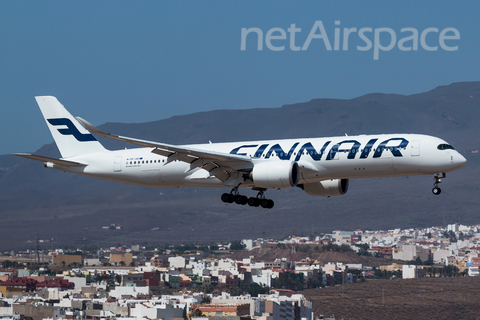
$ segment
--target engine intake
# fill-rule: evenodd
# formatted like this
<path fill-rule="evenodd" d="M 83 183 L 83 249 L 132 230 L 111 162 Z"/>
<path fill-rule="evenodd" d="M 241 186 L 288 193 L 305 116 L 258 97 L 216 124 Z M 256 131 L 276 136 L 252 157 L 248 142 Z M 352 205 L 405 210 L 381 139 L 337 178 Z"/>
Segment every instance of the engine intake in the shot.
<path fill-rule="evenodd" d="M 252 179 L 256 187 L 267 188 L 288 188 L 296 186 L 299 180 L 299 168 L 297 162 L 279 161 L 267 161 L 269 162 L 259 163 L 255 165 L 251 173 Z"/>
<path fill-rule="evenodd" d="M 311 183 L 304 184 L 300 187 L 305 191 L 306 194 L 314 196 L 324 196 L 328 197 L 333 196 L 339 196 L 344 194 L 348 191 L 349 179 L 330 179 L 332 180 L 327 180 Z"/>

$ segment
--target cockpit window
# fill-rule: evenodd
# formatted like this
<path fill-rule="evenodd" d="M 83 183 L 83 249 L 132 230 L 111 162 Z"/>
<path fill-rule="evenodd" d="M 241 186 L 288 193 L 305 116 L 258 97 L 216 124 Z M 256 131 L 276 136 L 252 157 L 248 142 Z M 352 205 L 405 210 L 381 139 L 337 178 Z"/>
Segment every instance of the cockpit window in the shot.
<path fill-rule="evenodd" d="M 438 150 L 445 150 L 449 149 L 456 150 L 453 148 L 454 147 L 448 144 L 439 144 L 437 147 Z"/>

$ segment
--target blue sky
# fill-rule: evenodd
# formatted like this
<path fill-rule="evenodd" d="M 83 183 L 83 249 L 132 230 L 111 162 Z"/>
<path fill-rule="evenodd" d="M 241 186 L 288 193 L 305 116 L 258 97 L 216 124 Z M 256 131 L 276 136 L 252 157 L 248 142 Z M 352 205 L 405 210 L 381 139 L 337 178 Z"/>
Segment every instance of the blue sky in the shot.
<path fill-rule="evenodd" d="M 372 92 L 410 94 L 422 92 L 454 82 L 479 80 L 480 24 L 480 1 L 359 1 L 178 1 L 0 1 L 0 91 L 1 129 L 0 154 L 16 152 L 32 152 L 52 140 L 34 99 L 34 95 L 54 95 L 75 115 L 81 116 L 97 125 L 107 122 L 147 122 L 189 113 L 219 109 L 271 108 L 318 98 L 337 98 L 348 99 Z M 296 47 L 303 45 L 316 21 L 321 21 L 333 48 L 335 27 L 339 27 L 341 43 L 343 43 L 343 28 L 356 28 L 357 32 L 350 35 L 347 50 L 327 50 L 322 39 L 313 38 L 307 50 L 290 50 L 288 29 L 293 24 L 302 31 L 295 34 Z M 357 33 L 362 28 L 391 28 L 397 37 L 395 45 L 391 50 L 379 52 L 379 60 L 374 60 L 374 50 L 360 51 L 357 46 L 366 46 Z M 263 50 L 257 50 L 256 33 L 247 35 L 246 50 L 240 50 L 242 28 L 259 28 L 265 37 L 271 28 L 282 28 L 288 38 L 270 40 L 273 46 L 286 46 L 283 51 L 269 50 L 263 38 Z M 415 28 L 420 35 L 426 28 L 437 28 L 439 32 L 431 32 L 426 35 L 426 45 L 437 46 L 437 51 L 426 51 L 420 44 L 417 51 L 400 51 L 398 41 L 411 33 L 401 32 L 401 28 Z M 455 51 L 444 51 L 439 44 L 439 33 L 446 28 L 456 28 L 461 39 L 445 40 L 447 47 L 459 46 Z M 382 32 L 379 39 L 381 45 L 386 46 L 391 42 L 390 34 Z M 364 34 L 373 42 L 373 31 Z"/>

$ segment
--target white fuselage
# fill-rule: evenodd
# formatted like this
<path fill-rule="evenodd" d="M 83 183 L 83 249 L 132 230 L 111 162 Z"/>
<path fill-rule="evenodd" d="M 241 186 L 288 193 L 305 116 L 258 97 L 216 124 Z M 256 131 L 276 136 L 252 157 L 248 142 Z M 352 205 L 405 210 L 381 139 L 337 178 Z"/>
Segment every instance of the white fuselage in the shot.
<path fill-rule="evenodd" d="M 244 162 L 230 163 L 230 167 L 243 172 L 251 170 L 256 163 L 285 161 L 296 162 L 303 167 L 312 170 L 302 170 L 298 184 L 315 182 L 330 179 L 344 179 L 397 176 L 426 175 L 452 171 L 460 168 L 466 164 L 465 158 L 452 148 L 439 148 L 440 145 L 449 145 L 444 141 L 433 136 L 409 134 L 386 134 L 379 135 L 342 136 L 336 137 L 241 142 L 206 144 L 183 146 L 208 151 L 214 151 L 251 157 L 252 167 L 246 168 Z M 229 186 L 200 167 L 190 170 L 190 164 L 182 161 L 167 162 L 167 157 L 152 153 L 153 148 L 135 148 L 129 149 L 89 154 L 71 157 L 66 160 L 89 164 L 84 167 L 68 167 L 46 162 L 47 167 L 83 175 L 142 186 L 163 187 L 206 186 L 219 187 Z M 239 187 L 255 187 L 255 182 L 247 179 Z"/>

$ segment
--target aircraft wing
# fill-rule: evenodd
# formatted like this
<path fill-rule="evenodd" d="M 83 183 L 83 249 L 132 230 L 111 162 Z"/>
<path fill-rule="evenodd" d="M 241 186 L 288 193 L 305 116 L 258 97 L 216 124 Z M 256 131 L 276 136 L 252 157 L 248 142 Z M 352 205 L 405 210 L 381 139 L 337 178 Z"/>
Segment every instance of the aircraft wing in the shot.
<path fill-rule="evenodd" d="M 105 137 L 138 145 L 140 146 L 154 148 L 151 152 L 167 157 L 167 160 L 164 165 L 177 160 L 190 163 L 190 170 L 200 167 L 208 171 L 224 182 L 231 176 L 228 174 L 243 169 L 249 171 L 253 165 L 250 157 L 213 151 L 204 150 L 161 143 L 138 139 L 121 136 L 104 132 L 80 117 L 75 117 L 85 128 L 91 132 L 99 135 Z"/>

